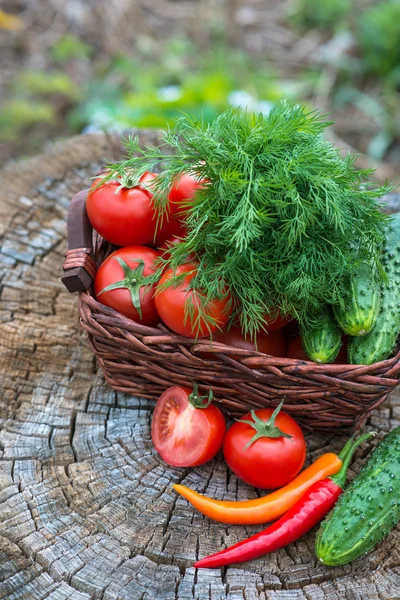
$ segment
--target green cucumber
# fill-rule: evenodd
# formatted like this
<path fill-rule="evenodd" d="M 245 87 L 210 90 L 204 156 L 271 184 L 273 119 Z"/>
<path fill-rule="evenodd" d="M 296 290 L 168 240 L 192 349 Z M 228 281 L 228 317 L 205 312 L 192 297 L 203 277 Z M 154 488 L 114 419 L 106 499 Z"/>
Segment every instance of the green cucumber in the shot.
<path fill-rule="evenodd" d="M 392 354 L 396 347 L 396 343 L 400 332 L 400 213 L 397 213 L 389 224 L 386 231 L 386 239 L 382 261 L 388 279 L 381 284 L 381 307 L 374 328 L 365 336 L 351 339 L 348 350 L 349 360 L 351 364 L 372 364 L 386 359 Z"/>
<path fill-rule="evenodd" d="M 344 565 L 362 556 L 373 549 L 375 545 L 384 539 L 400 520 L 400 426 L 384 437 L 383 441 L 375 450 L 362 470 L 340 497 L 334 508 L 321 525 L 316 538 L 316 555 L 322 563 L 329 566 Z"/>
<path fill-rule="evenodd" d="M 304 350 L 311 360 L 318 363 L 330 363 L 334 361 L 338 354 L 342 343 L 342 333 L 335 320 L 329 306 L 320 314 L 317 325 L 301 328 L 300 334 Z"/>
<path fill-rule="evenodd" d="M 356 274 L 351 278 L 350 285 L 341 305 L 335 305 L 332 307 L 336 319 L 340 327 L 347 335 L 354 336 L 362 336 L 371 331 L 378 317 L 381 299 L 380 292 L 380 286 L 377 277 L 373 275 L 371 266 L 364 263 L 358 270 Z"/>

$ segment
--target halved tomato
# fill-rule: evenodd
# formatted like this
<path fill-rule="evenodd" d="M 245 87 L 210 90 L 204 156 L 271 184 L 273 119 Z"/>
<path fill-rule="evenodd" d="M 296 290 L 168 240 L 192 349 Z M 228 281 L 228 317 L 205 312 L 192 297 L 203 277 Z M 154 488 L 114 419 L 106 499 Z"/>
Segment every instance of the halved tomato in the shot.
<path fill-rule="evenodd" d="M 212 395 L 207 399 L 198 396 L 196 387 L 192 390 L 187 388 L 171 387 L 162 394 L 157 402 L 153 415 L 151 433 L 154 446 L 161 457 L 167 464 L 174 466 L 188 467 L 202 464 L 214 457 L 222 445 L 225 434 L 226 426 L 225 419 L 218 407 L 211 403 Z"/>

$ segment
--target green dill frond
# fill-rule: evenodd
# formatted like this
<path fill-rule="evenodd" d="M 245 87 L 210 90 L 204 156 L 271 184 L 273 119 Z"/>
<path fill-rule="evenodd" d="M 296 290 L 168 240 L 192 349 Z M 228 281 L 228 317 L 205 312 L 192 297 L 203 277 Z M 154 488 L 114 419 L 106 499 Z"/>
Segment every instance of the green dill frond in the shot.
<path fill-rule="evenodd" d="M 246 334 L 252 336 L 263 327 L 265 316 L 278 310 L 283 314 L 293 315 L 303 324 L 307 324 L 326 302 L 334 304 L 339 302 L 354 270 L 364 261 L 374 264 L 381 274 L 380 250 L 388 217 L 379 211 L 379 198 L 390 190 L 390 186 L 373 187 L 369 179 L 372 171 L 355 169 L 356 156 L 350 154 L 343 159 L 335 147 L 323 137 L 323 132 L 331 123 L 317 111 L 307 113 L 301 105 L 293 107 L 282 101 L 267 116 L 238 109 L 229 109 L 207 126 L 188 115 L 179 119 L 173 129 L 164 133 L 162 146 L 140 148 L 137 139 L 126 139 L 127 159 L 109 167 L 109 177 L 133 183 L 147 170 L 162 171 L 154 189 L 156 206 L 161 217 L 166 214 L 168 193 L 173 179 L 186 171 L 207 182 L 196 192 L 195 201 L 186 205 L 185 224 L 188 234 L 184 242 L 172 248 L 167 264 L 175 268 L 189 254 L 195 254 L 199 262 L 198 272 L 191 284 L 202 292 L 205 302 L 220 296 L 227 287 L 233 295 L 236 314 Z"/>

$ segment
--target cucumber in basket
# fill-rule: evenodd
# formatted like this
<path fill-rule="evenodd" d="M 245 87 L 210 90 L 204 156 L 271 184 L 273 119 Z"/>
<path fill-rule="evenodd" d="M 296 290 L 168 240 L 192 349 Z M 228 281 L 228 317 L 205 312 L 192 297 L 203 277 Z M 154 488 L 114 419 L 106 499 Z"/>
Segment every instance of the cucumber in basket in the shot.
<path fill-rule="evenodd" d="M 396 213 L 387 228 L 386 239 L 382 261 L 387 275 L 387 281 L 382 283 L 381 290 L 381 305 L 379 314 L 373 329 L 365 336 L 351 339 L 349 346 L 349 362 L 355 364 L 370 364 L 387 359 L 395 349 L 400 330 L 400 213 Z"/>
<path fill-rule="evenodd" d="M 302 327 L 300 333 L 303 346 L 306 353 L 311 360 L 318 363 L 330 363 L 334 361 L 338 354 L 342 343 L 342 333 L 333 316 L 331 309 L 327 306 L 321 315 L 318 324 L 313 327 Z"/>
<path fill-rule="evenodd" d="M 371 274 L 371 267 L 364 263 L 358 270 L 356 274 L 352 277 L 346 297 L 343 297 L 343 305 L 335 305 L 332 307 L 336 319 L 340 327 L 347 335 L 354 336 L 361 336 L 367 334 L 374 326 L 378 316 L 381 302 L 380 287 L 377 277 Z"/>
<path fill-rule="evenodd" d="M 400 520 L 400 426 L 384 437 L 381 443 L 372 454 L 367 463 L 339 499 L 333 510 L 321 525 L 316 541 L 316 554 L 321 562 L 329 566 L 344 565 L 362 556 L 373 549 L 375 545 L 384 539 Z"/>

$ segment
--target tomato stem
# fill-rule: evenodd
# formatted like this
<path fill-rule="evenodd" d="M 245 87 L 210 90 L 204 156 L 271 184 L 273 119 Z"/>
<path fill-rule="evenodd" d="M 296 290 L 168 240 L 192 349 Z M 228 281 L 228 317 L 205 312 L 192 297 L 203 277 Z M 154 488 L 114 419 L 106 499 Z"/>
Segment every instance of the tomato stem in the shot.
<path fill-rule="evenodd" d="M 283 405 L 283 399 L 277 407 L 276 407 L 271 416 L 266 422 L 259 418 L 254 410 L 250 413 L 253 420 L 239 419 L 239 422 L 248 424 L 250 426 L 257 432 L 246 445 L 243 450 L 248 448 L 257 440 L 264 437 L 271 438 L 276 438 L 283 437 L 291 439 L 292 436 L 284 432 L 275 425 L 275 421 Z"/>
<path fill-rule="evenodd" d="M 188 397 L 189 402 L 192 406 L 197 409 L 205 409 L 210 405 L 213 400 L 213 393 L 212 388 L 209 389 L 208 396 L 203 396 L 199 395 L 198 390 L 198 386 L 195 382 L 193 385 L 193 389 L 192 393 Z"/>
<path fill-rule="evenodd" d="M 133 269 L 120 257 L 115 257 L 115 258 L 123 269 L 124 277 L 123 279 L 107 286 L 100 291 L 97 295 L 99 296 L 105 292 L 120 289 L 126 289 L 130 292 L 132 303 L 142 320 L 142 312 L 140 300 L 140 291 L 143 286 L 147 284 L 147 277 L 143 275 L 144 269 L 144 263 L 143 259 L 137 259 L 135 258 L 129 259 L 138 263 L 137 267 Z"/>

